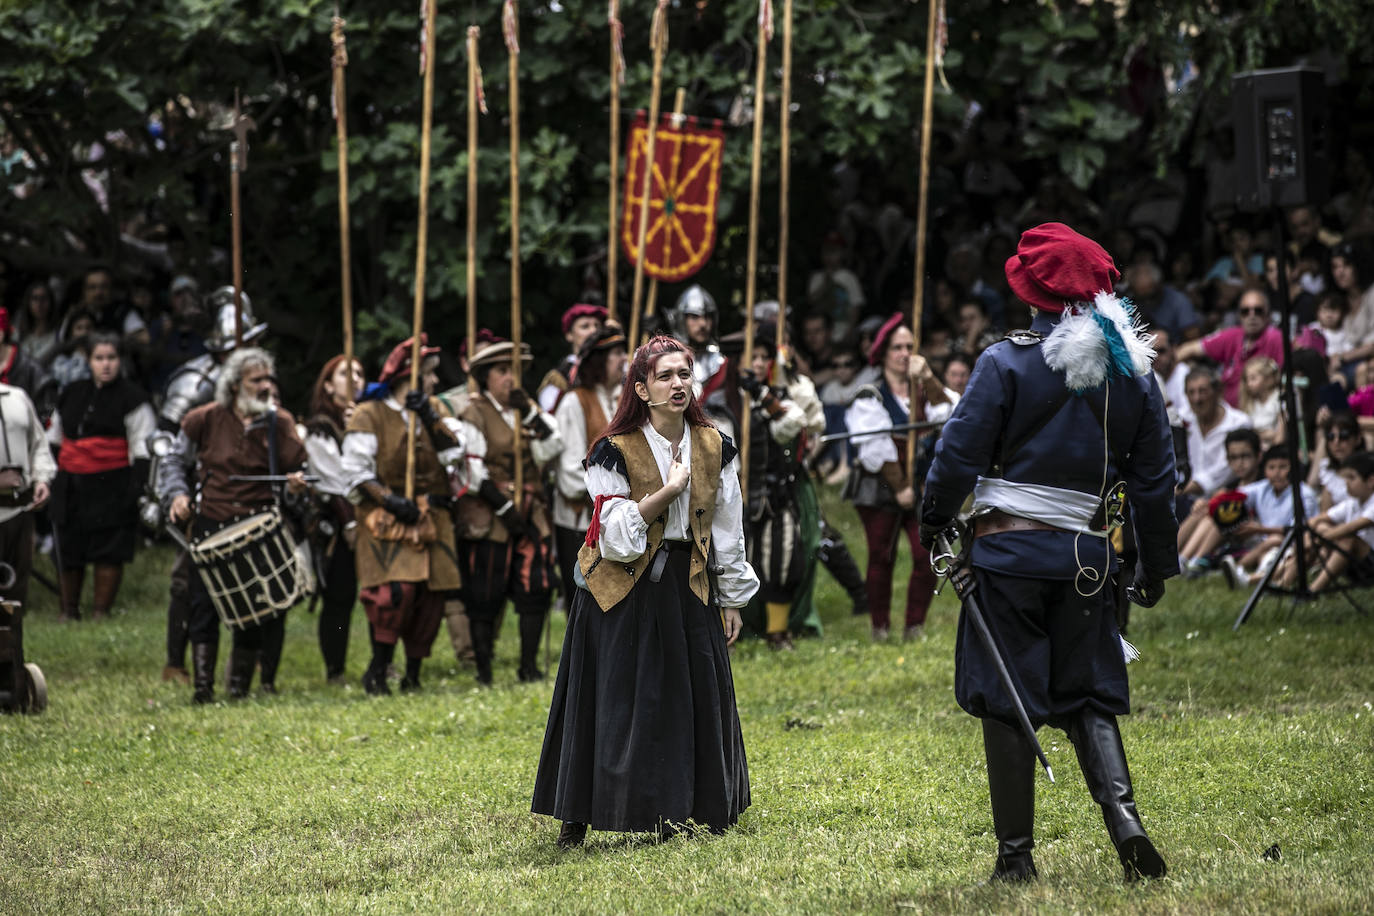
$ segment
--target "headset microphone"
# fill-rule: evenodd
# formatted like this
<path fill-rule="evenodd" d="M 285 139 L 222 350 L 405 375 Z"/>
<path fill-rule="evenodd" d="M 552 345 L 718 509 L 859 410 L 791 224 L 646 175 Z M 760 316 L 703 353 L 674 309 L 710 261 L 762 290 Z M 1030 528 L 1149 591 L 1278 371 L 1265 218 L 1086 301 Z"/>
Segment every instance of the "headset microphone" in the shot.
<path fill-rule="evenodd" d="M 665 405 L 669 403 L 671 399 L 667 399 L 657 402 L 646 402 L 649 407 L 651 408 Z"/>

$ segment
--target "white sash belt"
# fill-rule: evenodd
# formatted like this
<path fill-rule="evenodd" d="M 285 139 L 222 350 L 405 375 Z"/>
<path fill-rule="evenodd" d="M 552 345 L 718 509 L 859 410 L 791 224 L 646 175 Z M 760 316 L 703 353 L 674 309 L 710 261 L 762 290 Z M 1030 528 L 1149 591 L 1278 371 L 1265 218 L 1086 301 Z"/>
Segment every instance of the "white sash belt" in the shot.
<path fill-rule="evenodd" d="M 1093 530 L 1090 526 L 1101 505 L 1101 500 L 1093 494 L 1045 485 L 1023 483 L 1001 479 L 980 477 L 974 489 L 973 514 L 996 509 L 1011 515 L 1032 519 L 1055 527 L 1096 537 L 1106 537 L 1106 532 Z"/>

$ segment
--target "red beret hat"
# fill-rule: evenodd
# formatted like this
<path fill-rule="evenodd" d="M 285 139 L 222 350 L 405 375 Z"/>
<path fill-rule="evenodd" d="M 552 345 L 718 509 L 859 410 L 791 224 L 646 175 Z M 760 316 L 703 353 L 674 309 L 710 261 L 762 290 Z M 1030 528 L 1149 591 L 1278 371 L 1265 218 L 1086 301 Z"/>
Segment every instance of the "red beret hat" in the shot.
<path fill-rule="evenodd" d="M 410 368 L 414 338 L 412 337 L 394 347 L 388 356 L 381 371 L 378 381 L 384 383 L 388 382 L 408 372 Z M 440 353 L 440 348 L 427 346 L 427 335 L 423 331 L 420 338 L 422 359 Z"/>
<path fill-rule="evenodd" d="M 1067 303 L 1092 302 L 1098 292 L 1111 292 L 1120 275 L 1108 253 L 1098 244 L 1061 223 L 1043 223 L 1023 233 L 1015 253 L 1006 262 L 1005 271 L 1009 286 L 1020 299 L 1042 311 L 1061 313 Z"/>
<path fill-rule="evenodd" d="M 567 334 L 571 329 L 574 322 L 580 317 L 592 317 L 604 322 L 607 317 L 607 310 L 603 307 L 590 304 L 581 303 L 575 304 L 565 311 L 561 320 L 562 333 Z"/>

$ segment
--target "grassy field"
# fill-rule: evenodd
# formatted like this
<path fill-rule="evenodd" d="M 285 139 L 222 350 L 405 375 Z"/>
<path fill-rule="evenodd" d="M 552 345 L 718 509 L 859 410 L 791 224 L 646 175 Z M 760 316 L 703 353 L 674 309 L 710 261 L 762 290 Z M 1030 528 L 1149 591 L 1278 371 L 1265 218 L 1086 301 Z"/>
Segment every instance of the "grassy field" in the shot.
<path fill-rule="evenodd" d="M 1136 612 L 1131 635 L 1144 657 L 1132 666 L 1134 713 L 1122 725 L 1144 822 L 1171 866 L 1168 879 L 1128 888 L 1063 734 L 1041 731 L 1059 783 L 1038 782 L 1036 858 L 1043 880 L 1028 887 L 984 886 L 994 849 L 978 725 L 955 706 L 952 694 L 955 605 L 950 594 L 938 598 L 923 643 L 874 645 L 828 576 L 818 591 L 827 635 L 776 655 L 757 642 L 740 645 L 733 660 L 755 804 L 726 836 L 669 840 L 593 833 L 586 848 L 561 854 L 553 846 L 557 824 L 527 811 L 552 685 L 516 686 L 513 631 L 503 635 L 495 690 L 478 690 L 440 637 L 420 695 L 367 698 L 358 687 L 325 686 L 311 616 L 293 610 L 278 696 L 192 708 L 188 688 L 160 683 L 168 552 L 142 553 L 111 621 L 59 626 L 52 600 L 36 584 L 25 649 L 48 675 L 52 705 L 39 717 L 0 717 L 0 913 L 165 912 L 915 912 L 1046 911 L 1341 913 L 1374 910 L 1370 820 L 1374 811 L 1374 622 L 1337 598 L 1290 611 L 1271 598 L 1239 635 L 1229 629 L 1243 598 L 1215 581 L 1174 583 L 1159 608 Z M 357 609 L 349 662 L 355 679 L 366 662 L 365 625 Z M 831 513 L 863 552 L 853 512 L 831 503 Z M 1276 843 L 1282 858 L 1262 857 Z"/>

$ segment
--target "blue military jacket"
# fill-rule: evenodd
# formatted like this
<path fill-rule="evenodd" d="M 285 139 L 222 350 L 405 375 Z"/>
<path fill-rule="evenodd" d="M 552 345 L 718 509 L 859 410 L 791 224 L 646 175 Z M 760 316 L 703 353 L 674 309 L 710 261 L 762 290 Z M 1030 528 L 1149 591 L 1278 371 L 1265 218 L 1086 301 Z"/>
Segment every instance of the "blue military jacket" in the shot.
<path fill-rule="evenodd" d="M 1105 460 L 1107 486 L 1124 479 L 1143 568 L 1154 579 L 1177 575 L 1174 459 L 1165 406 L 1152 372 L 1142 377 L 1117 378 L 1079 395 L 1069 393 L 1062 376 L 1046 366 L 1038 341 L 1027 345 L 1005 340 L 988 348 L 978 359 L 966 389 L 943 430 L 926 483 L 924 511 L 937 518 L 954 518 L 980 476 L 999 476 L 1009 481 L 1055 486 L 1097 495 L 1102 489 Z M 1116 562 L 1109 545 L 1102 537 L 1079 536 L 1066 532 L 1022 531 L 989 535 L 975 540 L 972 556 L 973 565 L 997 572 L 1031 578 L 1073 579 L 1083 566 L 1102 571 Z M 1033 321 L 1032 330 L 1048 336 L 1059 317 L 1040 312 Z M 1103 419 L 1107 426 L 1108 447 L 1104 450 Z"/>

